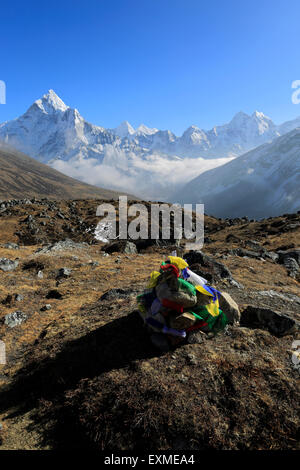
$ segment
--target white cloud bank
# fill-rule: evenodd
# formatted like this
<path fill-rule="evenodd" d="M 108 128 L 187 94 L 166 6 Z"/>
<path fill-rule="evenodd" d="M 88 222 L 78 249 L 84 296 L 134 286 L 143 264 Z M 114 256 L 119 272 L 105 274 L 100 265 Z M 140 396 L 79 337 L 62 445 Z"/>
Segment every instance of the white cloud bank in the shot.
<path fill-rule="evenodd" d="M 213 159 L 169 157 L 154 153 L 143 158 L 137 156 L 133 154 L 128 155 L 118 149 L 116 149 L 111 146 L 107 146 L 104 157 L 101 162 L 93 158 L 84 158 L 76 157 L 67 161 L 59 160 L 52 161 L 51 166 L 61 172 L 84 182 L 105 188 L 110 189 L 126 191 L 136 195 L 144 199 L 167 200 L 171 194 L 192 179 L 206 171 L 229 162 L 233 158 L 227 158 Z"/>

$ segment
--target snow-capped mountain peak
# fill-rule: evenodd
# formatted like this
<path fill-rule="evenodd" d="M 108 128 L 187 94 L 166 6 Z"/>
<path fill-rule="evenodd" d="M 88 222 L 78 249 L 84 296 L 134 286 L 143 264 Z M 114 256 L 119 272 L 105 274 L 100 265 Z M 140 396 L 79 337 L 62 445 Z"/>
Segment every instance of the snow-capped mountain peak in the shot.
<path fill-rule="evenodd" d="M 207 137 L 205 132 L 196 126 L 192 125 L 183 133 L 182 137 L 182 141 L 187 145 L 191 144 L 194 145 L 200 144 L 204 141 L 207 142 Z"/>
<path fill-rule="evenodd" d="M 36 100 L 34 104 L 44 112 L 47 114 L 51 114 L 59 112 L 64 112 L 69 108 L 61 99 L 51 88 L 47 93 L 43 95 L 40 99 Z"/>
<path fill-rule="evenodd" d="M 97 181 L 99 185 L 112 187 L 112 179 L 121 190 L 138 193 L 131 188 L 133 184 L 143 188 L 147 187 L 148 196 L 167 200 L 172 192 L 175 184 L 184 185 L 190 178 L 200 174 L 206 169 L 216 167 L 262 144 L 273 141 L 279 136 L 300 125 L 300 117 L 277 127 L 270 119 L 258 110 L 250 115 L 241 111 L 235 115 L 231 121 L 223 125 L 214 127 L 210 130 L 204 130 L 194 125 L 189 127 L 180 137 L 167 130 L 160 130 L 141 125 L 135 130 L 126 120 L 115 129 L 106 129 L 87 122 L 80 114 L 78 110 L 67 106 L 53 90 L 49 91 L 39 99 L 21 116 L 13 120 L 0 124 L 0 140 L 38 160 L 51 165 L 65 173 L 91 183 Z M 251 159 L 246 169 L 248 177 L 257 174 L 257 170 Z M 167 184 L 164 175 L 172 175 L 168 180 Z"/>
<path fill-rule="evenodd" d="M 135 132 L 134 128 L 131 125 L 128 121 L 123 121 L 119 126 L 112 130 L 113 132 L 113 133 L 122 138 L 127 137 L 134 134 Z"/>
<path fill-rule="evenodd" d="M 269 120 L 271 119 L 262 112 L 255 110 L 252 115 L 252 117 L 254 117 L 258 119 L 264 119 Z"/>
<path fill-rule="evenodd" d="M 152 135 L 159 131 L 155 128 L 150 128 L 143 124 L 142 124 L 137 128 L 136 133 L 137 135 L 141 134 L 148 135 Z"/>
<path fill-rule="evenodd" d="M 237 125 L 248 120 L 249 120 L 250 116 L 246 113 L 242 111 L 240 111 L 234 115 L 229 124 L 233 125 Z"/>

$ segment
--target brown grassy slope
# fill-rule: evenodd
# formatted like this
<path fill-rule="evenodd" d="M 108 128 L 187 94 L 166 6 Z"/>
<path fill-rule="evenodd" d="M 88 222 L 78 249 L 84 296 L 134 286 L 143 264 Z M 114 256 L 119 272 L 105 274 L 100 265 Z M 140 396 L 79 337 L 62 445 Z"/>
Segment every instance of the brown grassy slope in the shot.
<path fill-rule="evenodd" d="M 18 151 L 4 147 L 0 147 L 0 198 L 5 199 L 16 198 L 14 199 L 36 197 L 41 198 L 46 197 L 52 199 L 74 199 L 79 198 L 86 199 L 99 197 L 105 199 L 118 198 L 119 192 L 100 188 L 80 182 L 61 173 L 44 164 L 37 161 Z"/>
<path fill-rule="evenodd" d="M 291 343 L 299 338 L 296 334 L 278 338 L 263 330 L 235 327 L 199 344 L 187 344 L 163 355 L 153 348 L 137 314 L 136 310 L 135 291 L 141 291 L 151 273 L 169 253 L 153 249 L 141 255 L 128 255 L 117 253 L 104 258 L 100 244 L 49 254 L 34 253 L 41 244 L 33 243 L 13 250 L 0 246 L 0 256 L 12 259 L 19 258 L 19 267 L 13 272 L 0 272 L 0 336 L 7 348 L 7 366 L 0 366 L 0 420 L 5 430 L 1 449 L 136 449 L 145 451 L 156 449 L 297 449 L 299 437 L 299 372 L 293 369 Z M 300 214 L 257 222 L 245 223 L 230 228 L 224 221 L 206 217 L 206 226 L 211 242 L 204 246 L 204 252 L 215 256 L 231 270 L 234 278 L 244 285 L 244 289 L 233 288 L 222 281 L 216 287 L 231 294 L 242 310 L 249 304 L 272 308 L 300 320 L 300 283 L 288 276 L 285 266 L 267 261 L 225 254 L 230 249 L 245 246 L 245 240 L 255 239 L 271 250 L 287 245 L 299 248 L 300 227 L 288 228 L 291 221 L 298 222 Z M 39 204 L 15 207 L 0 217 L 0 245 L 8 241 L 23 242 L 12 235 L 17 231 L 27 229 L 23 222 L 25 215 L 32 214 L 36 220 L 41 240 L 64 239 L 67 235 L 78 241 L 89 240 L 87 232 L 78 230 L 77 218 L 81 218 L 90 226 L 96 223 L 94 216 L 98 201 L 76 201 L 76 213 L 72 216 L 67 201 L 60 201 L 56 205 L 68 220 L 59 219 L 48 209 L 51 219 L 43 219 L 38 216 L 46 208 Z M 28 316 L 23 325 L 10 329 L 1 322 L 4 316 L 19 309 Z M 110 301 L 99 300 L 102 294 L 113 287 L 132 290 L 127 297 Z M 57 270 L 63 267 L 72 269 L 71 276 L 57 281 Z M 46 299 L 50 289 L 58 289 L 63 299 Z M 259 293 L 271 290 L 285 297 L 268 297 Z M 64 232 L 63 224 L 74 226 L 76 233 Z M 44 279 L 37 278 L 37 271 L 43 264 Z M 15 294 L 23 294 L 23 300 L 16 302 Z M 49 303 L 52 309 L 44 311 L 40 308 Z M 55 232 L 47 226 L 54 220 Z M 23 269 L 33 259 L 36 265 Z M 41 220 L 47 220 L 46 226 L 38 225 Z M 286 300 L 286 296 L 294 296 L 295 300 Z M 228 242 L 229 235 L 236 237 Z M 218 253 L 228 257 L 219 258 Z"/>

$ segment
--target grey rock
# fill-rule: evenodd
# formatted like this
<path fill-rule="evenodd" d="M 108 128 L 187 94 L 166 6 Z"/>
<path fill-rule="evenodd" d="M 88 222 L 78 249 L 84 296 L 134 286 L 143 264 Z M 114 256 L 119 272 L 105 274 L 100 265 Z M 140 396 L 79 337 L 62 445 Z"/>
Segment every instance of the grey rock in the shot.
<path fill-rule="evenodd" d="M 89 263 L 90 266 L 94 266 L 95 267 L 99 266 L 99 262 L 98 261 L 90 260 Z"/>
<path fill-rule="evenodd" d="M 219 302 L 220 308 L 225 314 L 228 320 L 229 324 L 239 323 L 240 319 L 240 312 L 239 308 L 237 304 L 228 293 L 224 292 L 221 292 L 221 297 L 220 295 Z"/>
<path fill-rule="evenodd" d="M 5 258 L 0 258 L 0 269 L 5 272 L 10 271 L 16 269 L 19 264 L 19 261 L 17 260 L 13 260 L 15 261 Z"/>
<path fill-rule="evenodd" d="M 267 308 L 261 308 L 253 306 L 248 306 L 241 314 L 240 325 L 245 327 L 266 329 L 272 334 L 279 337 L 290 334 L 294 332 L 299 328 L 299 324 L 294 320 L 289 317 Z"/>
<path fill-rule="evenodd" d="M 294 258 L 290 257 L 285 257 L 283 263 L 286 268 L 288 272 L 288 275 L 293 278 L 296 279 L 298 275 L 300 272 L 300 267 L 298 263 Z"/>
<path fill-rule="evenodd" d="M 17 294 L 15 294 L 15 301 L 19 302 L 23 300 L 24 299 L 23 295 Z"/>
<path fill-rule="evenodd" d="M 15 243 L 9 242 L 5 244 L 4 243 L 4 248 L 9 249 L 19 249 L 19 245 Z"/>
<path fill-rule="evenodd" d="M 239 289 L 244 289 L 244 285 L 240 283 L 233 279 L 229 279 L 230 286 L 231 285 Z"/>
<path fill-rule="evenodd" d="M 29 224 L 32 224 L 30 223 L 35 222 L 35 220 L 33 216 L 32 215 L 28 215 L 28 217 L 23 221 Z"/>
<path fill-rule="evenodd" d="M 284 251 L 280 250 L 276 252 L 278 253 L 279 258 L 278 262 L 281 264 L 284 264 L 284 260 L 288 258 L 292 258 L 296 261 L 299 266 L 300 264 L 300 250 L 286 250 Z"/>
<path fill-rule="evenodd" d="M 126 241 L 118 241 L 110 244 L 104 248 L 106 253 L 121 252 L 125 253 L 126 254 L 137 254 L 138 252 L 136 245 L 132 242 Z"/>
<path fill-rule="evenodd" d="M 37 276 L 39 279 L 43 279 L 44 276 L 42 271 L 40 269 L 37 274 Z"/>
<path fill-rule="evenodd" d="M 135 292 L 134 290 L 130 289 L 126 289 L 126 290 L 119 288 L 113 288 L 102 295 L 100 299 L 101 301 L 106 300 L 114 300 L 120 298 L 126 298 L 134 294 Z"/>
<path fill-rule="evenodd" d="M 203 343 L 206 339 L 207 338 L 205 333 L 199 330 L 195 330 L 195 331 L 190 332 L 188 336 L 187 335 L 187 340 L 186 340 L 188 344 L 199 344 Z"/>
<path fill-rule="evenodd" d="M 26 321 L 27 317 L 27 315 L 21 311 L 18 311 L 8 314 L 4 317 L 5 319 L 4 321 L 5 325 L 6 325 L 11 328 L 15 327 Z"/>
<path fill-rule="evenodd" d="M 229 251 L 230 254 L 241 257 L 246 257 L 251 258 L 258 259 L 262 256 L 261 255 L 259 252 L 248 250 L 242 248 L 238 248 Z"/>
<path fill-rule="evenodd" d="M 232 274 L 228 268 L 223 264 L 212 257 L 203 253 L 202 251 L 194 251 L 192 250 L 185 254 L 184 258 L 190 266 L 192 271 L 208 280 L 208 282 L 215 282 L 221 280 L 233 280 Z"/>
<path fill-rule="evenodd" d="M 77 243 L 70 239 L 65 239 L 67 240 L 57 242 L 51 245 L 48 245 L 44 247 L 37 250 L 36 253 L 42 254 L 46 254 L 59 251 L 66 250 L 80 249 L 84 249 L 88 247 L 88 246 L 87 242 Z"/>
<path fill-rule="evenodd" d="M 41 307 L 40 311 L 47 311 L 51 309 L 52 308 L 51 304 L 47 304 L 45 305 L 42 307 Z"/>
<path fill-rule="evenodd" d="M 72 273 L 72 269 L 64 267 L 59 269 L 57 274 L 57 278 L 65 278 L 70 277 L 71 273 Z"/>
<path fill-rule="evenodd" d="M 188 363 L 192 365 L 197 365 L 198 363 L 198 362 L 194 354 L 188 353 L 187 356 Z"/>
<path fill-rule="evenodd" d="M 270 259 L 275 262 L 277 262 L 279 259 L 279 255 L 277 253 L 273 252 L 267 252 L 266 257 Z"/>

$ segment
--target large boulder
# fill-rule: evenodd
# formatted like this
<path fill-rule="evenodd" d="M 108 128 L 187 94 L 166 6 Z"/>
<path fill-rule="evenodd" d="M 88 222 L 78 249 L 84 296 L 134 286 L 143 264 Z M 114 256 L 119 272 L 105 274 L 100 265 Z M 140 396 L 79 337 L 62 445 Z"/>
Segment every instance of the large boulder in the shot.
<path fill-rule="evenodd" d="M 191 270 L 197 274 L 203 277 L 210 283 L 215 283 L 226 280 L 231 284 L 239 288 L 242 287 L 238 282 L 234 280 L 230 271 L 226 266 L 212 257 L 203 253 L 202 251 L 196 251 L 192 250 L 185 254 L 184 253 L 184 258 L 187 262 Z"/>
<path fill-rule="evenodd" d="M 240 325 L 245 327 L 252 328 L 258 328 L 265 329 L 276 336 L 281 337 L 292 333 L 299 329 L 299 324 L 294 320 L 289 317 L 267 308 L 261 308 L 253 306 L 249 306 L 242 312 L 241 316 Z"/>
<path fill-rule="evenodd" d="M 225 314 L 228 320 L 229 324 L 239 323 L 241 315 L 240 312 L 238 305 L 232 298 L 229 294 L 225 292 L 221 292 L 221 295 L 219 301 L 220 308 Z"/>
<path fill-rule="evenodd" d="M 279 257 L 278 262 L 286 267 L 289 276 L 299 281 L 300 277 L 300 250 L 288 250 L 284 251 L 280 250 L 277 253 Z"/>
<path fill-rule="evenodd" d="M 138 252 L 135 244 L 132 242 L 126 240 L 122 241 L 121 240 L 119 241 L 115 241 L 105 246 L 101 249 L 107 253 L 121 252 L 127 254 L 137 254 Z"/>
<path fill-rule="evenodd" d="M 289 258 L 293 258 L 300 266 L 300 248 L 298 251 L 297 249 L 295 250 L 291 249 L 293 250 L 281 250 L 277 251 L 279 258 L 278 262 L 281 264 L 284 264 L 285 259 Z"/>

